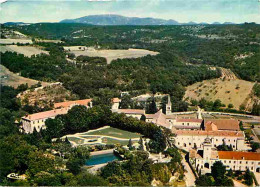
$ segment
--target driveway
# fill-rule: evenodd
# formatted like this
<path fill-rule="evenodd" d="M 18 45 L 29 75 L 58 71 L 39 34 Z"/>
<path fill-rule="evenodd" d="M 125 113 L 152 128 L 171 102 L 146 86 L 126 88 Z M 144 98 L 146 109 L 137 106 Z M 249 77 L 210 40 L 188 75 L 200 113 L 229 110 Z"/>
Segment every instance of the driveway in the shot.
<path fill-rule="evenodd" d="M 184 169 L 187 171 L 184 173 L 185 177 L 186 186 L 195 186 L 195 181 L 196 179 L 189 165 L 186 161 L 184 155 L 183 156 L 182 164 L 184 165 Z"/>

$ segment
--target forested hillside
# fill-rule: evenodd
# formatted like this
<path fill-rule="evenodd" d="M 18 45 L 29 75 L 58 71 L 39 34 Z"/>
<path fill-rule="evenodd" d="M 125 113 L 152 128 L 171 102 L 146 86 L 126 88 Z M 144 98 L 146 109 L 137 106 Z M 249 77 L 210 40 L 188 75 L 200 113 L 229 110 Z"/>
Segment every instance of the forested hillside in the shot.
<path fill-rule="evenodd" d="M 149 92 L 161 92 L 173 95 L 173 101 L 177 107 L 176 110 L 186 110 L 187 106 L 183 104 L 182 98 L 185 92 L 185 87 L 192 84 L 200 81 L 219 77 L 220 73 L 218 69 L 214 70 L 209 69 L 212 67 L 224 67 L 232 70 L 238 78 L 254 82 L 260 80 L 260 26 L 255 24 L 227 25 L 197 25 L 175 26 L 97 26 L 81 24 L 57 23 L 40 23 L 23 26 L 4 27 L 17 30 L 34 38 L 55 39 L 61 39 L 64 43 L 55 44 L 35 42 L 50 52 L 50 55 L 40 55 L 30 58 L 10 53 L 6 53 L 2 55 L 2 64 L 14 72 L 21 73 L 22 76 L 45 81 L 61 81 L 65 87 L 81 98 L 100 97 L 104 98 L 103 102 L 108 102 L 110 97 L 119 96 L 120 91 L 129 91 L 133 95 Z M 66 58 L 66 53 L 62 47 L 75 45 L 91 46 L 100 49 L 117 49 L 140 48 L 159 52 L 159 55 L 133 59 L 123 59 L 113 60 L 111 64 L 82 63 L 79 59 L 76 59 L 76 64 L 69 63 Z"/>
<path fill-rule="evenodd" d="M 196 64 L 207 64 L 231 68 L 240 78 L 251 81 L 260 81 L 259 69 L 260 54 L 260 26 L 256 24 L 226 25 L 204 25 L 170 26 L 94 26 L 81 24 L 51 23 L 39 23 L 25 26 L 17 26 L 16 29 L 23 33 L 36 37 L 55 39 L 61 39 L 65 41 L 65 45 L 75 45 L 98 46 L 111 49 L 140 48 L 148 49 L 162 53 L 166 51 L 175 56 L 176 55 L 186 62 Z"/>

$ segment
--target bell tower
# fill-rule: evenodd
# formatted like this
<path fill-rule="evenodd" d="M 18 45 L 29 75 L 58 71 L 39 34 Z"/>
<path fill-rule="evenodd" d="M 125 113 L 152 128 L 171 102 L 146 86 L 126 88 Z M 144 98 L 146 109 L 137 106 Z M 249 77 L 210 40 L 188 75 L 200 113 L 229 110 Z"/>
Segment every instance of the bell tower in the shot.
<path fill-rule="evenodd" d="M 209 137 L 205 138 L 205 139 L 203 143 L 203 157 L 206 161 L 210 160 L 211 157 L 212 145 L 211 141 Z"/>
<path fill-rule="evenodd" d="M 170 99 L 170 95 L 168 95 L 168 103 L 166 105 L 166 115 L 171 115 L 172 113 L 172 104 Z"/>

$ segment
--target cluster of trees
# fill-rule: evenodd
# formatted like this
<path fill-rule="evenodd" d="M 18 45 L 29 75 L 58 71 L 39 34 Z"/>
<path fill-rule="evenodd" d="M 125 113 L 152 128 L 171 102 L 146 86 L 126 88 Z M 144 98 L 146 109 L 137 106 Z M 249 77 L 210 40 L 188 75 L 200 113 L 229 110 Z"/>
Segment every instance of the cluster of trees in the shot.
<path fill-rule="evenodd" d="M 232 145 L 226 145 L 226 144 L 223 140 L 223 144 L 218 146 L 217 145 L 217 150 L 220 151 L 233 151 Z"/>
<path fill-rule="evenodd" d="M 34 185 L 39 186 L 50 186 L 67 185 L 71 186 L 76 185 L 84 185 L 97 184 L 100 179 L 100 177 L 90 174 L 81 172 L 81 166 L 85 164 L 85 160 L 89 157 L 89 150 L 84 147 L 73 148 L 70 143 L 58 140 L 55 142 L 50 143 L 44 140 L 41 134 L 35 131 L 31 134 L 22 134 L 19 130 L 19 126 L 15 123 L 15 119 L 25 115 L 25 113 L 22 109 L 16 97 L 19 91 L 23 91 L 26 86 L 26 84 L 15 89 L 8 86 L 1 86 L 0 119 L 0 167 L 0 184 L 4 186 L 10 185 L 13 186 L 19 185 L 24 186 Z M 25 174 L 27 176 L 26 180 L 13 180 L 7 179 L 7 175 L 11 173 L 16 173 L 20 175 Z M 87 176 L 89 177 L 89 181 L 81 180 Z M 55 149 L 56 154 L 52 154 Z M 65 166 L 66 166 L 68 170 L 64 170 Z"/>
<path fill-rule="evenodd" d="M 222 103 L 220 99 L 216 99 L 213 103 L 213 101 L 209 101 L 204 98 L 202 98 L 198 101 L 193 99 L 191 99 L 191 105 L 194 106 L 199 106 L 207 111 L 228 112 L 226 113 L 247 113 L 243 110 L 245 110 L 245 108 L 242 104 L 240 107 L 240 110 L 233 109 L 233 104 L 229 104 L 227 108 L 223 108 L 227 106 L 226 105 Z"/>
<path fill-rule="evenodd" d="M 82 63 L 92 64 L 95 65 L 95 64 L 98 65 L 106 65 L 107 63 L 107 62 L 106 58 L 102 57 L 92 57 L 80 55 L 81 56 L 79 56 L 76 58 L 77 62 Z"/>
<path fill-rule="evenodd" d="M 230 171 L 229 169 L 226 175 L 229 177 L 236 178 L 238 180 L 243 180 L 243 183 L 249 186 L 252 186 L 253 185 L 254 175 L 248 168 L 245 172 L 242 173 L 242 171 L 237 171 L 233 172 L 231 168 Z"/>
<path fill-rule="evenodd" d="M 100 176 L 104 178 L 109 184 L 128 186 L 149 186 L 154 178 L 155 179 L 161 181 L 165 185 L 167 185 L 172 175 L 173 175 L 177 172 L 180 174 L 179 179 L 183 180 L 183 175 L 184 171 L 181 162 L 181 156 L 177 149 L 171 148 L 166 151 L 168 155 L 172 157 L 171 162 L 166 164 L 162 163 L 154 163 L 147 157 L 149 156 L 147 152 L 139 151 L 132 151 L 134 152 L 120 150 L 118 151 L 123 152 L 124 156 L 127 160 L 123 162 L 119 162 L 117 161 L 111 162 L 107 165 L 101 169 Z"/>
<path fill-rule="evenodd" d="M 234 186 L 232 179 L 228 178 L 226 174 L 226 168 L 221 161 L 218 161 L 214 163 L 211 169 L 211 174 L 204 175 L 198 176 L 200 177 L 196 179 L 195 184 L 198 186 Z"/>

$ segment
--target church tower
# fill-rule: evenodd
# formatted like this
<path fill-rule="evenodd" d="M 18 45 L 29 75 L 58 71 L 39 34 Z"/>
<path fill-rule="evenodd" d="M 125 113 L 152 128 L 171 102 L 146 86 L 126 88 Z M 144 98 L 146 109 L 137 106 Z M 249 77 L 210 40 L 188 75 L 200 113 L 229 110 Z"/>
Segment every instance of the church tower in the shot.
<path fill-rule="evenodd" d="M 166 115 L 171 115 L 172 113 L 172 104 L 170 99 L 170 95 L 168 95 L 168 103 L 166 105 Z"/>
<path fill-rule="evenodd" d="M 209 137 L 205 138 L 203 145 L 203 158 L 207 161 L 209 161 L 211 157 L 212 145 L 211 141 Z"/>

